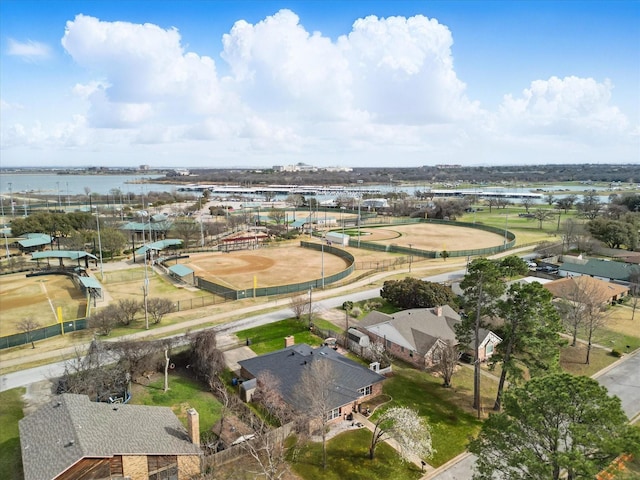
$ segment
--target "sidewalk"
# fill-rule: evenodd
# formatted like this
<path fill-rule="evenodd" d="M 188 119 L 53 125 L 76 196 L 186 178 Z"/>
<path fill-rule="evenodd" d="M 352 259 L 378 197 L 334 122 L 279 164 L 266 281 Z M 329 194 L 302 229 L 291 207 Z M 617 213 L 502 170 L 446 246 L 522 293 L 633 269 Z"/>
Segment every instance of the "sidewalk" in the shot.
<path fill-rule="evenodd" d="M 169 336 L 185 329 L 193 329 L 203 324 L 213 323 L 217 325 L 222 325 L 229 316 L 247 315 L 283 306 L 283 301 L 274 300 L 232 311 L 209 315 L 192 320 L 149 330 L 144 330 L 121 337 L 117 339 L 138 340 L 145 338 Z M 84 352 L 90 343 L 85 343 L 46 352 L 38 352 L 31 349 L 21 350 L 21 355 L 16 358 L 4 359 L 0 361 L 0 368 L 10 368 L 25 364 L 49 360 L 55 362 L 73 355 L 79 350 Z M 366 277 L 353 283 L 321 291 L 314 291 L 314 299 L 317 301 L 347 293 L 369 286 L 388 277 L 409 273 L 408 268 L 381 272 Z M 428 274 L 429 270 L 438 270 L 445 269 L 452 272 L 466 267 L 466 258 L 460 256 L 457 261 L 445 262 L 437 262 L 422 266 L 413 263 L 412 273 Z M 487 258 L 497 259 L 509 255 L 516 255 L 521 252 L 530 251 L 532 246 L 513 249 L 493 255 Z M 104 264 L 104 271 L 118 270 L 115 264 Z M 131 259 L 126 263 L 132 263 Z"/>
<path fill-rule="evenodd" d="M 288 308 L 288 303 L 278 299 L 238 309 L 205 316 L 191 320 L 148 330 L 143 330 L 111 340 L 139 340 L 152 337 L 165 337 L 187 329 L 193 329 L 201 325 L 211 323 L 221 327 L 230 316 L 248 316 L 252 314 L 269 310 L 277 307 Z M 17 358 L 3 359 L 0 363 L 0 368 L 8 368 L 30 363 L 47 360 L 58 361 L 88 347 L 88 343 L 80 344 L 51 351 L 41 352 L 31 349 L 20 350 L 21 355 Z M 388 277 L 408 273 L 408 268 L 382 272 L 364 278 L 353 283 L 321 291 L 314 291 L 313 297 L 314 301 L 318 301 L 354 291 L 371 285 Z M 438 263 L 424 266 L 417 268 L 413 267 L 413 272 L 427 273 L 431 270 L 441 270 L 444 266 Z M 446 265 L 447 269 L 453 271 L 465 266 L 464 262 L 452 262 Z"/>

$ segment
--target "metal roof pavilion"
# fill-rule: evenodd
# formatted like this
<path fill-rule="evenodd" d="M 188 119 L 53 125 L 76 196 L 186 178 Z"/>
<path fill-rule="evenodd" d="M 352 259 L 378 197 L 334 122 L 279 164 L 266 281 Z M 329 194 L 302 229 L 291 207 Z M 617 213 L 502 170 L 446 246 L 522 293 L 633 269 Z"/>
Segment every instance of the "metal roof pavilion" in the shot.
<path fill-rule="evenodd" d="M 51 250 L 53 251 L 35 252 L 32 255 L 32 259 L 37 260 L 37 259 L 56 258 L 70 259 L 75 260 L 86 257 L 96 260 L 99 258 L 87 252 L 83 251 L 69 251 L 61 250 L 55 251 Z"/>
<path fill-rule="evenodd" d="M 178 264 L 168 267 L 169 271 L 176 275 L 180 277 L 183 277 L 193 273 L 195 272 L 190 268 L 184 265 Z"/>

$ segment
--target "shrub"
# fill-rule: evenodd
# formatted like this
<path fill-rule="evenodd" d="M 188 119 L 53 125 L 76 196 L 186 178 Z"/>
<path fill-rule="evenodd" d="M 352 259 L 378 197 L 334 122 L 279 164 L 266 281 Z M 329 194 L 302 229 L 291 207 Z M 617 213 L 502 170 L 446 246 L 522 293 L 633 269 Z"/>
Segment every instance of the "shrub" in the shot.
<path fill-rule="evenodd" d="M 353 307 L 350 312 L 350 316 L 354 318 L 358 318 L 362 313 L 362 310 L 359 308 L 361 307 Z"/>
<path fill-rule="evenodd" d="M 611 356 L 618 358 L 622 357 L 622 353 L 619 351 L 615 349 L 613 349 L 610 353 Z"/>

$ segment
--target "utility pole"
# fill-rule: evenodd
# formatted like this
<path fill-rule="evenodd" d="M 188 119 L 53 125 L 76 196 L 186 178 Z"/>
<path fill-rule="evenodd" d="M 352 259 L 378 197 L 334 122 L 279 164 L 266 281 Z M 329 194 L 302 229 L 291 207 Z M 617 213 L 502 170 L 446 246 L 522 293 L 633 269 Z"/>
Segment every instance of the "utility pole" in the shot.
<path fill-rule="evenodd" d="M 98 245 L 99 251 L 100 265 L 100 269 L 101 281 L 104 281 L 103 268 L 103 258 L 102 254 L 101 237 L 100 231 L 99 212 L 99 211 L 96 205 L 96 219 L 97 223 Z"/>
<path fill-rule="evenodd" d="M 310 287 L 309 290 L 309 300 L 308 319 L 309 327 L 311 327 L 312 315 L 312 291 L 313 287 Z"/>

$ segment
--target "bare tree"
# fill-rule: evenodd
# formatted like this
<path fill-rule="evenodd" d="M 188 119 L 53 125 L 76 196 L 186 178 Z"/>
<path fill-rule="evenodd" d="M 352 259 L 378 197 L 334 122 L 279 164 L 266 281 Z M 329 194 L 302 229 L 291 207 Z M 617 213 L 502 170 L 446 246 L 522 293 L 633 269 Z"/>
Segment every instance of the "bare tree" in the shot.
<path fill-rule="evenodd" d="M 493 197 L 488 197 L 490 198 L 485 199 L 485 204 L 489 207 L 489 211 L 490 213 L 492 212 L 492 208 L 497 206 L 498 205 L 498 201 L 497 199 Z"/>
<path fill-rule="evenodd" d="M 418 414 L 415 410 L 405 407 L 394 407 L 386 410 L 378 418 L 375 424 L 369 449 L 369 458 L 373 459 L 377 445 L 381 442 L 389 440 L 394 440 L 401 446 L 400 453 L 403 458 L 408 459 L 411 455 L 415 455 L 422 459 L 430 457 L 433 452 L 430 428 Z"/>
<path fill-rule="evenodd" d="M 297 295 L 290 298 L 289 303 L 290 307 L 295 319 L 302 320 L 304 316 L 309 310 L 309 302 L 306 296 L 302 295 Z"/>
<path fill-rule="evenodd" d="M 251 472 L 258 478 L 264 477 L 267 480 L 277 480 L 282 478 L 287 474 L 288 470 L 286 459 L 285 432 L 281 429 L 272 430 L 265 421 L 256 417 L 252 425 L 252 431 L 251 438 L 240 444 L 245 451 L 252 457 L 259 470 Z"/>
<path fill-rule="evenodd" d="M 270 220 L 279 225 L 284 222 L 286 215 L 286 211 L 281 209 L 271 208 L 268 215 L 270 219 Z"/>
<path fill-rule="evenodd" d="M 189 335 L 191 346 L 191 366 L 199 377 L 210 383 L 219 374 L 225 367 L 225 363 L 223 353 L 218 349 L 217 345 L 216 332 L 211 328 L 200 331 L 194 334 Z"/>
<path fill-rule="evenodd" d="M 539 229 L 542 229 L 542 226 L 543 222 L 551 220 L 554 216 L 553 212 L 547 209 L 539 209 L 541 208 L 537 209 L 533 212 L 533 218 L 537 220 L 539 223 Z"/>
<path fill-rule="evenodd" d="M 94 328 L 99 335 L 109 335 L 119 322 L 119 313 L 117 305 L 112 304 L 100 310 L 93 312 L 88 320 L 88 328 Z"/>
<path fill-rule="evenodd" d="M 153 341 L 141 340 L 123 340 L 112 342 L 106 342 L 102 343 L 104 350 L 115 353 L 119 358 L 119 362 L 128 373 L 133 381 L 150 373 L 155 372 L 159 372 L 165 363 L 165 356 L 163 353 L 165 349 L 170 349 L 171 346 L 170 339 Z"/>
<path fill-rule="evenodd" d="M 117 304 L 118 312 L 118 319 L 124 326 L 128 325 L 134 321 L 137 314 L 141 307 L 140 303 L 133 299 L 128 299 L 120 299 Z"/>
<path fill-rule="evenodd" d="M 447 340 L 444 345 L 439 350 L 438 354 L 439 358 L 439 362 L 435 364 L 434 369 L 436 371 L 442 376 L 443 381 L 443 385 L 446 389 L 451 387 L 451 380 L 457 366 L 458 360 L 460 359 L 461 353 L 456 345 L 451 340 Z"/>
<path fill-rule="evenodd" d="M 277 377 L 267 370 L 257 377 L 257 385 L 252 397 L 252 401 L 260 404 L 271 417 L 276 420 L 282 425 L 291 420 L 293 415 L 291 409 L 281 396 L 280 389 L 280 383 Z"/>
<path fill-rule="evenodd" d="M 25 334 L 28 343 L 30 342 L 32 345 L 32 349 L 35 349 L 35 346 L 33 336 L 33 332 L 39 328 L 40 328 L 41 324 L 31 317 L 27 317 L 20 321 L 17 325 L 17 329 L 21 332 Z"/>
<path fill-rule="evenodd" d="M 332 364 L 329 360 L 322 358 L 317 358 L 308 363 L 300 378 L 298 390 L 296 392 L 296 404 L 305 406 L 305 410 L 299 413 L 309 420 L 316 429 L 320 431 L 322 439 L 322 465 L 324 470 L 326 467 L 326 434 L 331 412 L 335 406 L 331 401 L 336 382 L 336 374 Z"/>
<path fill-rule="evenodd" d="M 530 208 L 534 205 L 535 201 L 534 199 L 529 197 L 525 197 L 520 201 L 521 206 L 525 208 L 527 215 L 529 212 Z"/>
<path fill-rule="evenodd" d="M 605 324 L 608 317 L 606 302 L 595 283 L 574 281 L 572 290 L 566 292 L 559 304 L 559 313 L 566 327 L 571 331 L 572 337 L 572 342 L 571 346 L 575 346 L 579 329 L 582 328 L 587 338 L 587 351 L 585 363 L 589 365 L 593 337 L 598 330 Z"/>
<path fill-rule="evenodd" d="M 163 297 L 156 297 L 148 299 L 147 305 L 147 310 L 153 321 L 153 323 L 157 324 L 161 322 L 162 318 L 166 315 L 174 311 L 174 305 L 172 301 L 167 298 Z"/>

